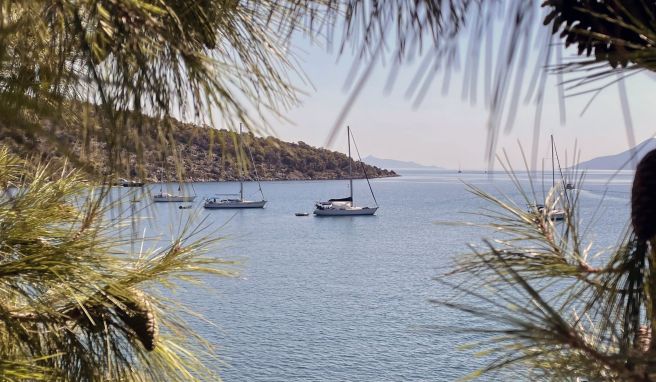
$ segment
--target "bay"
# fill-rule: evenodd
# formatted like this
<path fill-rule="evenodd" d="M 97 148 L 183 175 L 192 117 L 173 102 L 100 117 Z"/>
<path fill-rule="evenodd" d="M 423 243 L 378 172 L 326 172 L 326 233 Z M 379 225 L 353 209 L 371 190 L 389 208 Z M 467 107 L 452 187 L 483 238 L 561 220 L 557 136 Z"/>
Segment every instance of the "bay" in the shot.
<path fill-rule="evenodd" d="M 446 225 L 439 222 L 485 222 L 484 218 L 473 214 L 490 205 L 467 191 L 466 183 L 498 195 L 506 195 L 522 204 L 520 195 L 505 174 L 405 171 L 401 177 L 372 180 L 372 184 L 380 209 L 374 217 L 295 217 L 296 212 L 311 212 L 315 201 L 348 195 L 348 181 L 294 181 L 262 182 L 267 204 L 264 210 L 203 210 L 203 199 L 216 193 L 238 192 L 238 183 L 229 182 L 192 184 L 198 197 L 190 210 L 179 210 L 175 203 L 155 204 L 146 209 L 152 218 L 139 226 L 139 232 L 171 238 L 189 216 L 207 225 L 206 232 L 225 238 L 210 250 L 209 256 L 239 261 L 239 276 L 234 278 L 208 278 L 206 287 L 186 286 L 179 293 L 178 298 L 213 322 L 216 326 L 194 321 L 194 329 L 216 347 L 220 362 L 212 363 L 225 381 L 431 381 L 454 380 L 485 365 L 487 360 L 459 347 L 477 339 L 476 335 L 452 331 L 447 328 L 486 325 L 473 318 L 431 303 L 430 299 L 450 298 L 454 293 L 436 280 L 443 277 L 458 256 L 468 251 L 467 243 L 481 243 L 481 239 L 494 237 L 494 233 L 470 226 Z M 586 175 L 579 202 L 581 226 L 587 228 L 586 237 L 597 251 L 617 244 L 627 224 L 632 173 L 591 172 Z M 366 182 L 354 181 L 356 205 L 373 205 Z M 255 200 L 259 197 L 256 183 L 246 182 L 245 193 Z M 547 188 L 540 181 L 535 186 L 541 195 Z M 522 184 L 528 187 L 527 176 L 519 174 Z M 139 204 L 139 209 L 149 203 L 145 197 Z M 152 184 L 151 189 L 155 193 L 160 187 Z"/>

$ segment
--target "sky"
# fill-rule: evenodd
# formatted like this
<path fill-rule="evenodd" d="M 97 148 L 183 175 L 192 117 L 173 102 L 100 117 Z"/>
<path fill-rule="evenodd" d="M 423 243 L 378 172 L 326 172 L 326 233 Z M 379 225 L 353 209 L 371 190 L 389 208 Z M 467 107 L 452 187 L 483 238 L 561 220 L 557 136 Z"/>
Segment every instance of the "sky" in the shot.
<path fill-rule="evenodd" d="M 489 163 L 486 154 L 488 113 L 480 99 L 474 104 L 462 98 L 463 73 L 457 72 L 451 76 L 449 91 L 444 92 L 442 83 L 439 79 L 433 82 L 429 91 L 418 106 L 406 97 L 406 92 L 417 69 L 417 64 L 408 64 L 400 70 L 398 80 L 390 92 L 386 92 L 385 88 L 390 68 L 380 65 L 375 69 L 345 120 L 345 125 L 351 126 L 363 157 L 370 155 L 382 158 L 410 161 L 447 168 L 480 169 L 487 168 Z M 274 121 L 273 129 L 276 136 L 287 141 L 303 141 L 308 144 L 346 152 L 346 129 L 342 128 L 332 145 L 326 146 L 330 134 L 349 97 L 349 73 L 354 58 L 348 55 L 341 56 L 299 39 L 297 43 L 296 55 L 312 85 L 297 83 L 305 93 L 299 106 L 288 111 L 285 115 L 292 122 Z M 581 116 L 591 95 L 582 95 L 566 99 L 566 123 L 561 125 L 556 77 L 552 75 L 547 82 L 543 115 L 541 124 L 539 162 L 549 157 L 549 136 L 553 133 L 561 158 L 567 155 L 570 164 L 576 143 L 582 161 L 598 156 L 618 153 L 629 148 L 625 118 L 621 107 L 619 86 L 612 86 L 601 92 Z M 624 81 L 627 90 L 631 120 L 634 130 L 636 144 L 656 135 L 656 126 L 652 121 L 656 113 L 656 74 L 638 74 Z M 497 154 L 505 149 L 515 166 L 522 166 L 518 141 L 526 150 L 530 150 L 533 134 L 535 107 L 521 103 L 511 130 L 502 132 L 497 147 Z"/>

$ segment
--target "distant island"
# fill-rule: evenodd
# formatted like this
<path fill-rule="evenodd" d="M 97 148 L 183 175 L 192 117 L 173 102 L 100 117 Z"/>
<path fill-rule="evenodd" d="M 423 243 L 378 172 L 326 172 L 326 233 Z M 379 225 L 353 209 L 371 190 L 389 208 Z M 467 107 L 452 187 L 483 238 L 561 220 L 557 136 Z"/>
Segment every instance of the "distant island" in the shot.
<path fill-rule="evenodd" d="M 415 162 L 411 161 L 403 161 L 391 159 L 383 159 L 370 155 L 364 158 L 363 157 L 363 162 L 375 166 L 382 168 L 386 168 L 398 171 L 402 169 L 415 169 L 438 170 L 445 170 L 444 168 L 435 166 L 430 166 L 419 164 Z"/>
<path fill-rule="evenodd" d="M 650 138 L 637 145 L 634 149 L 630 149 L 614 155 L 602 156 L 586 161 L 579 163 L 577 167 L 584 170 L 617 170 L 621 169 L 630 170 L 634 170 L 637 163 L 645 154 L 654 149 L 656 149 L 656 138 Z M 635 153 L 635 160 L 631 159 Z"/>
<path fill-rule="evenodd" d="M 124 178 L 155 182 L 162 176 L 166 182 L 179 179 L 176 173 L 181 173 L 183 181 L 226 181 L 239 179 L 240 169 L 245 163 L 244 179 L 249 180 L 255 179 L 255 172 L 260 180 L 330 180 L 348 178 L 349 157 L 342 153 L 321 148 L 313 147 L 303 142 L 291 143 L 272 137 L 257 138 L 251 133 L 243 133 L 242 140 L 245 148 L 242 153 L 245 160 L 239 161 L 235 149 L 238 133 L 226 130 L 218 130 L 186 123 L 169 118 L 165 123 L 176 126 L 171 135 L 174 145 L 164 145 L 156 127 L 142 128 L 138 139 L 123 151 L 125 171 L 117 175 Z M 58 139 L 75 153 L 81 156 L 99 172 L 106 171 L 103 148 L 93 139 L 82 147 L 78 138 L 72 133 L 58 133 Z M 56 150 L 26 134 L 3 134 L 0 127 L 0 144 L 8 146 L 19 155 L 27 149 L 34 154 L 39 154 L 43 157 L 57 157 Z M 364 178 L 365 174 L 371 178 L 399 176 L 395 172 L 360 162 L 353 162 L 353 178 Z M 144 121 L 144 125 L 154 124 L 158 122 L 151 118 Z M 143 160 L 136 161 L 136 151 L 142 155 Z M 168 152 L 164 160 L 162 152 Z M 251 156 L 256 166 L 252 166 Z"/>

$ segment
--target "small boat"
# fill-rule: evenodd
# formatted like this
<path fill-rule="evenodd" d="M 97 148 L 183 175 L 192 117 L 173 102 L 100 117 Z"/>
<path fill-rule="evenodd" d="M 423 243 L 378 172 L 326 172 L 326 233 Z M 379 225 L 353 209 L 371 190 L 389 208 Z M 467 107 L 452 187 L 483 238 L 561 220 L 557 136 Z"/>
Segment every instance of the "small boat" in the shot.
<path fill-rule="evenodd" d="M 169 193 L 162 192 L 160 189 L 160 193 L 153 196 L 153 202 L 193 202 L 197 196 L 174 195 Z"/>
<path fill-rule="evenodd" d="M 205 199 L 204 208 L 209 209 L 235 209 L 258 208 L 263 208 L 267 202 L 264 198 L 263 192 L 257 175 L 257 171 L 255 169 L 255 178 L 258 184 L 260 193 L 262 197 L 262 200 L 254 201 L 244 199 L 244 188 L 242 172 L 240 166 L 240 190 L 239 194 L 228 194 L 225 196 L 239 196 L 238 198 L 234 197 L 212 197 Z M 242 126 L 240 123 L 239 137 L 238 139 L 240 148 L 242 144 Z M 253 166 L 255 166 L 252 154 L 249 148 L 249 152 Z"/>
<path fill-rule="evenodd" d="M 309 216 L 309 213 L 305 212 L 296 212 L 295 215 L 296 216 L 302 217 L 305 216 Z"/>
<path fill-rule="evenodd" d="M 374 215 L 378 208 L 373 190 L 367 176 L 366 171 L 363 166 L 363 171 L 371 192 L 373 198 L 376 205 L 375 207 L 365 207 L 355 206 L 353 199 L 353 183 L 352 168 L 351 145 L 352 134 L 349 126 L 347 127 L 349 166 L 349 181 L 350 197 L 329 199 L 328 201 L 315 202 L 315 207 L 314 214 L 318 216 L 357 216 Z"/>
<path fill-rule="evenodd" d="M 144 182 L 131 180 L 121 179 L 119 182 L 122 187 L 142 187 L 144 186 Z"/>
<path fill-rule="evenodd" d="M 191 209 L 192 207 L 192 205 L 181 205 L 177 208 L 182 209 Z"/>

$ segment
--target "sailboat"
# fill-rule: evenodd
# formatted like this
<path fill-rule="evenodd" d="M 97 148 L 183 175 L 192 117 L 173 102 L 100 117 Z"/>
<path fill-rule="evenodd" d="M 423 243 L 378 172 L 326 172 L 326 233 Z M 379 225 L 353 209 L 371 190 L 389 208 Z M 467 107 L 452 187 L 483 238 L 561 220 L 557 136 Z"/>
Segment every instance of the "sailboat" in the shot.
<path fill-rule="evenodd" d="M 231 209 L 254 208 L 263 208 L 267 202 L 264 198 L 263 192 L 257 175 L 257 171 L 255 168 L 255 174 L 262 200 L 254 201 L 244 199 L 244 185 L 242 173 L 242 168 L 240 165 L 239 176 L 240 190 L 239 194 L 226 194 L 208 198 L 205 201 L 204 208 L 209 209 Z M 242 126 L 240 122 L 240 127 L 238 140 L 240 149 L 242 146 Z M 249 154 L 253 166 L 255 166 L 252 155 L 249 148 Z M 238 198 L 230 196 L 238 196 Z"/>
<path fill-rule="evenodd" d="M 193 202 L 196 197 L 195 195 L 173 194 L 163 191 L 163 168 L 160 172 L 160 188 L 159 193 L 153 196 L 153 202 L 159 203 L 162 202 Z M 178 188 L 178 192 L 182 192 L 182 188 L 180 185 Z"/>
<path fill-rule="evenodd" d="M 565 219 L 566 213 L 564 209 L 558 208 L 551 209 L 544 205 L 539 204 L 532 206 L 541 214 L 545 214 L 549 220 L 556 221 L 560 221 Z M 552 186 L 550 192 L 549 199 L 551 199 L 551 196 L 557 193 L 558 189 L 556 188 L 555 173 L 555 165 L 554 161 L 555 153 L 555 145 L 553 135 L 551 135 L 552 177 Z"/>
<path fill-rule="evenodd" d="M 177 195 L 164 192 L 161 192 L 153 196 L 153 202 L 193 202 L 197 196 L 193 195 L 189 196 L 190 195 Z"/>
<path fill-rule="evenodd" d="M 353 183 L 352 168 L 351 145 L 352 134 L 349 126 L 347 128 L 349 164 L 349 187 L 350 193 L 349 197 L 328 199 L 328 201 L 316 202 L 315 207 L 314 214 L 318 216 L 351 216 L 374 215 L 378 208 L 373 190 L 363 166 L 363 171 L 376 206 L 375 207 L 355 206 L 353 196 Z"/>

